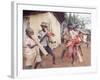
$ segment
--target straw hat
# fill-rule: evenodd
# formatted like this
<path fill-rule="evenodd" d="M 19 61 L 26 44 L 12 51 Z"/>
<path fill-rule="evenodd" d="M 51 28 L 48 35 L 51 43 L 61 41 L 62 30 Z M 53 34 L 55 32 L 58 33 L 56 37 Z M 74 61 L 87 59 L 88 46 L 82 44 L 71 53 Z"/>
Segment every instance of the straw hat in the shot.
<path fill-rule="evenodd" d="M 50 25 L 46 22 L 42 22 L 41 25 L 43 27 L 48 27 Z"/>

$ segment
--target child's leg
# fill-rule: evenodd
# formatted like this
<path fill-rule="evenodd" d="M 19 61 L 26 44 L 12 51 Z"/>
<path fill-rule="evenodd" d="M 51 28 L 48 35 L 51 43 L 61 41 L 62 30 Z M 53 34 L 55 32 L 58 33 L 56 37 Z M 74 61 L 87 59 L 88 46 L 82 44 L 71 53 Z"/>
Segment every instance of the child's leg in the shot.
<path fill-rule="evenodd" d="M 68 57 L 71 58 L 73 53 L 73 48 L 74 47 L 70 46 L 68 48 Z"/>
<path fill-rule="evenodd" d="M 55 55 L 52 49 L 48 46 L 45 48 L 48 53 L 52 56 L 53 64 L 55 64 Z"/>
<path fill-rule="evenodd" d="M 41 62 L 36 62 L 38 63 L 35 63 L 34 69 L 35 69 L 39 66 L 41 66 Z"/>
<path fill-rule="evenodd" d="M 64 49 L 61 54 L 61 60 L 63 60 L 66 50 L 67 49 Z"/>
<path fill-rule="evenodd" d="M 77 47 L 75 46 L 73 46 L 72 58 L 72 64 L 75 62 L 75 58 L 77 54 Z"/>
<path fill-rule="evenodd" d="M 74 62 L 74 54 L 72 54 L 72 60 L 71 64 L 75 63 Z"/>

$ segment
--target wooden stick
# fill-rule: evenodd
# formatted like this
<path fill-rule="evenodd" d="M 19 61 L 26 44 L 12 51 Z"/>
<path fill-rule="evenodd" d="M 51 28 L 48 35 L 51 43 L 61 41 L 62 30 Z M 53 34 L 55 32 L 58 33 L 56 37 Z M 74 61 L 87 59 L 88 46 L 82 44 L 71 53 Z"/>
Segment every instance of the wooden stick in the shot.
<path fill-rule="evenodd" d="M 77 54 L 80 62 L 83 62 L 83 59 L 80 53 L 79 54 L 79 50 L 77 50 Z"/>
<path fill-rule="evenodd" d="M 39 40 L 36 36 L 32 36 L 32 38 L 36 43 L 44 55 L 47 55 L 48 53 L 44 48 L 39 41 Z"/>

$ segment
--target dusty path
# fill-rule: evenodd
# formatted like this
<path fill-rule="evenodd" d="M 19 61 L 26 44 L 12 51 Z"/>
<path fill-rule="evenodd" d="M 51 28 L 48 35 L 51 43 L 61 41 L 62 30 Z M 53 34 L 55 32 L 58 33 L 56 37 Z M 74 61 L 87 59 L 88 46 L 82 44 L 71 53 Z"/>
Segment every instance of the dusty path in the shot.
<path fill-rule="evenodd" d="M 55 49 L 55 54 L 56 52 L 55 56 L 56 54 L 56 64 L 52 64 L 52 59 L 50 55 L 46 56 L 48 57 L 43 57 L 42 68 L 52 68 L 63 67 L 73 67 L 86 66 L 90 66 L 91 64 L 91 48 L 89 47 L 87 48 L 85 44 L 81 44 L 82 49 L 83 53 L 83 58 L 84 62 L 80 63 L 78 59 L 74 61 L 76 62 L 72 65 L 71 62 L 72 61 L 65 56 L 64 59 L 64 61 L 61 61 L 61 57 L 60 59 L 61 55 L 62 47 L 61 46 Z M 37 68 L 41 68 L 42 67 L 39 67 Z"/>

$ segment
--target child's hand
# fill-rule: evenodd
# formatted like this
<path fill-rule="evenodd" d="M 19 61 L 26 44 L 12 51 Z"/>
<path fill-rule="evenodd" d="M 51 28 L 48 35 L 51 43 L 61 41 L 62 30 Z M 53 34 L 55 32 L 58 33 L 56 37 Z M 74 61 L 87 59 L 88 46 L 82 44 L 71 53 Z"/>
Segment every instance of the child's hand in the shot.
<path fill-rule="evenodd" d="M 69 41 L 66 46 L 67 47 L 71 46 L 73 44 L 72 41 Z"/>

